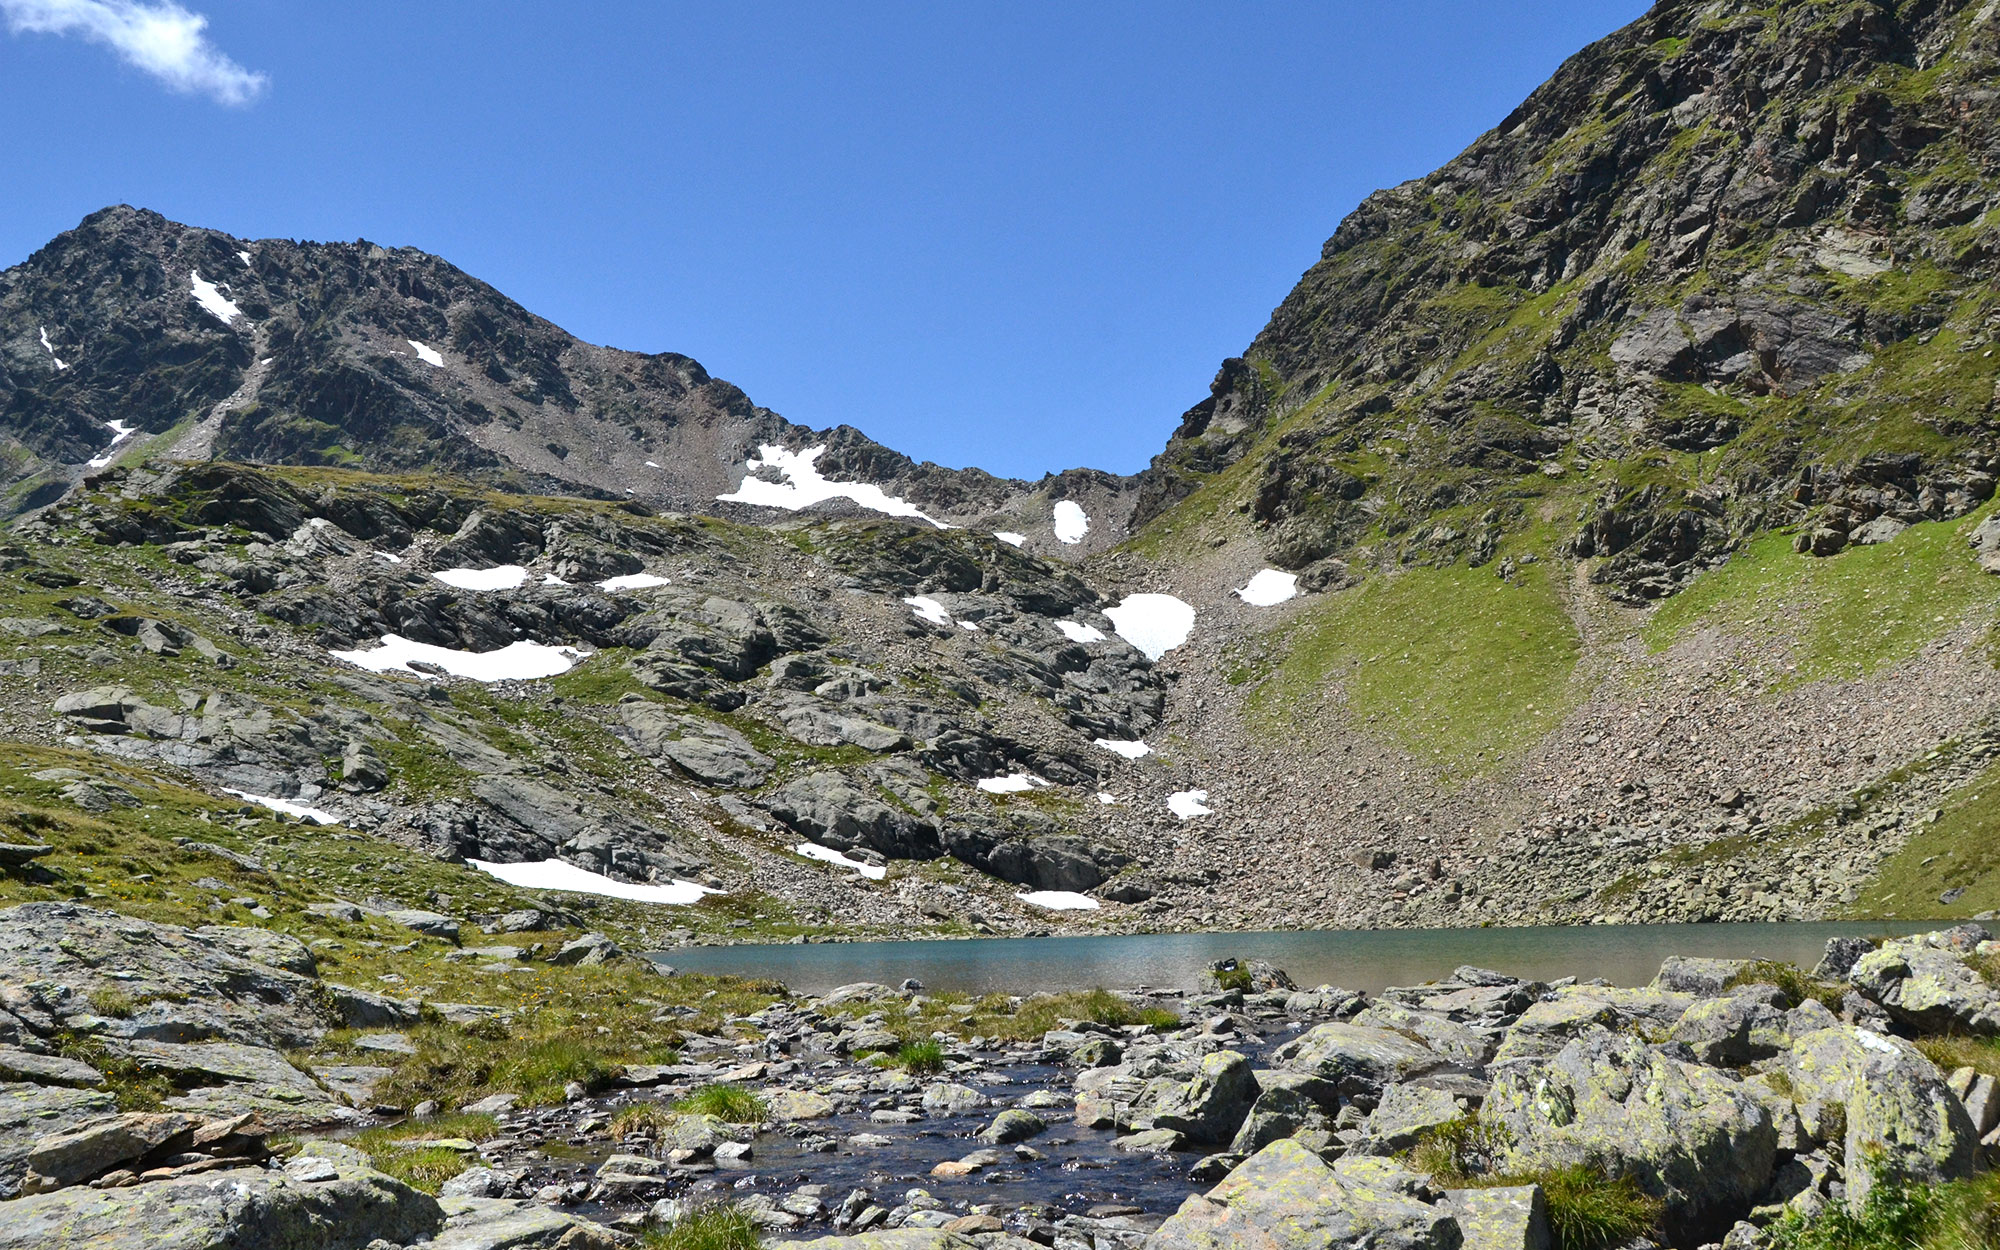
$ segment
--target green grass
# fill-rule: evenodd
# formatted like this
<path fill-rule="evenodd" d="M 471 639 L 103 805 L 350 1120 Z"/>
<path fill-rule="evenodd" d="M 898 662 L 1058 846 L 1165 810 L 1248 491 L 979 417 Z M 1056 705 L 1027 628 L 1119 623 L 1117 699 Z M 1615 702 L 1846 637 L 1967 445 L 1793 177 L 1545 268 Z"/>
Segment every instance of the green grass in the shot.
<path fill-rule="evenodd" d="M 2000 1038 L 1978 1038 L 1959 1035 L 1922 1037 L 1914 1042 L 1919 1050 L 1947 1075 L 1960 1068 L 1971 1067 L 1984 1074 L 2000 1077 Z"/>
<path fill-rule="evenodd" d="M 1879 1172 L 1861 1214 L 1850 1214 L 1843 1205 L 1835 1202 L 1814 1219 L 1790 1213 L 1769 1229 L 1772 1250 L 2000 1250 L 2000 1172 L 1988 1172 L 1975 1178 L 1942 1185 L 1919 1184 Z"/>
<path fill-rule="evenodd" d="M 2000 585 L 1980 570 L 1964 536 L 1987 512 L 1983 509 L 1966 519 L 1915 525 L 1889 543 L 1850 549 L 1832 557 L 1816 558 L 1792 552 L 1787 535 L 1770 533 L 1744 546 L 1727 564 L 1703 574 L 1680 593 L 1664 602 L 1643 629 L 1644 640 L 1657 653 L 1697 629 L 1714 627 L 1743 636 L 1781 639 L 1790 643 L 1790 670 L 1782 684 L 1862 676 L 1907 658 L 1973 611 L 1990 612 L 2000 597 Z"/>
<path fill-rule="evenodd" d="M 1233 968 L 1215 970 L 1210 973 L 1218 990 L 1223 992 L 1234 991 L 1249 992 L 1254 989 L 1254 977 L 1247 967 L 1238 966 Z"/>
<path fill-rule="evenodd" d="M 755 1250 L 761 1244 L 757 1226 L 748 1213 L 733 1205 L 719 1204 L 697 1208 L 683 1215 L 665 1227 L 647 1232 L 642 1243 L 644 1250 Z"/>
<path fill-rule="evenodd" d="M 942 1072 L 946 1065 L 946 1054 L 942 1045 L 934 1040 L 906 1042 L 891 1056 L 889 1062 L 893 1066 L 915 1074 L 927 1075 Z"/>
<path fill-rule="evenodd" d="M 1425 1132 L 1409 1153 L 1409 1163 L 1442 1187 L 1475 1188 L 1539 1185 L 1543 1191 L 1554 1250 L 1599 1250 L 1626 1243 L 1656 1230 L 1663 1210 L 1659 1200 L 1643 1192 L 1631 1176 L 1614 1177 L 1595 1167 L 1576 1165 L 1524 1173 L 1499 1170 L 1510 1141 L 1504 1128 L 1469 1115 Z"/>
<path fill-rule="evenodd" d="M 715 1083 L 695 1090 L 674 1103 L 673 1110 L 685 1115 L 705 1115 L 731 1123 L 750 1124 L 761 1122 L 768 1112 L 763 1097 L 746 1087 L 727 1083 Z"/>
<path fill-rule="evenodd" d="M 1882 862 L 1855 906 L 1872 916 L 1963 917 L 2000 907 L 2000 762 L 1995 762 L 1941 801 L 1941 819 L 1918 827 L 1908 843 Z M 1941 903 L 1940 898 L 1954 890 L 1964 890 L 1950 904 Z"/>
<path fill-rule="evenodd" d="M 1273 736 L 1285 733 L 1335 684 L 1344 689 L 1349 710 L 1356 721 L 1456 775 L 1487 772 L 1552 729 L 1581 696 L 1572 683 L 1583 645 L 1544 564 L 1522 569 L 1517 586 L 1497 578 L 1491 568 L 1418 569 L 1374 579 L 1317 603 L 1284 637 L 1288 653 L 1251 699 L 1253 713 Z"/>
<path fill-rule="evenodd" d="M 457 1115 L 363 1130 L 346 1143 L 369 1154 L 377 1169 L 429 1194 L 436 1194 L 443 1183 L 479 1161 L 477 1154 L 422 1143 L 455 1138 L 479 1143 L 499 1134 L 493 1117 L 482 1115 Z"/>
<path fill-rule="evenodd" d="M 1795 965 L 1778 961 L 1757 960 L 1751 962 L 1731 976 L 1725 984 L 1725 988 L 1764 984 L 1774 985 L 1784 991 L 1795 1006 L 1810 1000 L 1815 1000 L 1838 1013 L 1845 992 L 1844 988 L 1834 983 L 1817 981 Z"/>

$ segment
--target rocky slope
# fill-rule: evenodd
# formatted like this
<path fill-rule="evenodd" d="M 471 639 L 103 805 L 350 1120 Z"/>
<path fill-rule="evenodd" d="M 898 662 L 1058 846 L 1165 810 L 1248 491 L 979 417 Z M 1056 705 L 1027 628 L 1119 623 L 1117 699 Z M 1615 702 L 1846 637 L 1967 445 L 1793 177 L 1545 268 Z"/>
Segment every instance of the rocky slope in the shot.
<path fill-rule="evenodd" d="M 4 732 L 323 812 L 373 836 L 449 858 L 570 865 L 630 886 L 725 889 L 783 937 L 834 919 L 853 931 L 1439 924 L 1980 914 L 2000 907 L 2000 856 L 1993 852 L 1997 520 L 1994 73 L 2000 18 L 1984 3 L 1668 3 L 1578 55 L 1498 127 L 1433 176 L 1370 197 L 1141 478 L 1076 471 L 1030 485 L 912 463 L 853 432 L 792 426 L 686 360 L 584 345 L 438 259 L 405 248 L 242 240 L 110 208 L 0 277 L 0 437 L 16 522 L 0 574 Z M 1194 622 L 1151 640 L 1128 597 Z M 537 669 L 478 674 L 466 655 L 506 649 Z"/>

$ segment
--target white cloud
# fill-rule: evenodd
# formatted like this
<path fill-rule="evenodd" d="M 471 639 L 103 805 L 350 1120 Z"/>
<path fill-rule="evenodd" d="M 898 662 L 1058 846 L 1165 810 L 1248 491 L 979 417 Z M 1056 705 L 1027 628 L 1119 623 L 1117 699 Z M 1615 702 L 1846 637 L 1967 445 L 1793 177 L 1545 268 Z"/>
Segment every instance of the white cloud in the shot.
<path fill-rule="evenodd" d="M 245 105 L 264 91 L 268 81 L 264 74 L 247 70 L 214 47 L 203 34 L 209 19 L 168 0 L 0 0 L 0 11 L 12 32 L 78 36 L 113 49 L 128 63 L 152 75 L 179 92 L 206 95 L 225 105 Z"/>

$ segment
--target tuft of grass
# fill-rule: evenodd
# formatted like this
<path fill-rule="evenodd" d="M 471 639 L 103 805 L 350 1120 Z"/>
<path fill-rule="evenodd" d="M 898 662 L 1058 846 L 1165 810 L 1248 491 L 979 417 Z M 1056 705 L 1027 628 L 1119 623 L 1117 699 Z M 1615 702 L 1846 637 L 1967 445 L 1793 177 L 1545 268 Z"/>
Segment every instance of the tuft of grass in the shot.
<path fill-rule="evenodd" d="M 476 1142 L 490 1139 L 498 1134 L 497 1122 L 488 1115 L 454 1115 L 420 1122 L 412 1121 L 365 1130 L 348 1139 L 349 1144 L 368 1153 L 377 1169 L 426 1193 L 437 1194 L 443 1183 L 478 1162 L 475 1157 L 454 1149 L 423 1143 L 446 1138 L 461 1138 Z"/>
<path fill-rule="evenodd" d="M 1240 965 L 1235 967 L 1212 970 L 1211 975 L 1219 991 L 1225 992 L 1232 991 L 1251 992 L 1254 988 L 1254 979 L 1249 969 Z"/>
<path fill-rule="evenodd" d="M 1920 1038 L 1915 1041 L 1916 1047 L 1942 1071 L 1948 1074 L 1959 1068 L 1971 1067 L 1984 1074 L 2000 1077 L 2000 1038 L 1947 1035 Z"/>
<path fill-rule="evenodd" d="M 1811 1219 L 1790 1212 L 1769 1229 L 1772 1250 L 1995 1250 L 2000 1247 L 2000 1173 L 1993 1172 L 1945 1185 L 1921 1184 L 1878 1170 L 1862 1213 L 1853 1214 L 1836 1202 Z"/>
<path fill-rule="evenodd" d="M 645 1250 L 756 1250 L 761 1241 L 757 1226 L 747 1212 L 732 1204 L 718 1204 L 696 1208 L 682 1215 L 663 1228 L 649 1231 L 642 1242 Z"/>
<path fill-rule="evenodd" d="M 1086 1020 L 1109 1027 L 1140 1025 L 1156 1028 L 1168 1028 L 1179 1024 L 1179 1017 L 1160 1008 L 1142 1008 L 1107 990 L 1094 989 L 1030 997 L 1012 1015 L 979 1022 L 977 1027 L 981 1033 L 1013 1040 L 1027 1040 L 1039 1037 L 1066 1020 Z"/>
<path fill-rule="evenodd" d="M 670 1107 L 659 1102 L 647 1101 L 628 1105 L 615 1112 L 610 1122 L 609 1131 L 613 1137 L 636 1135 L 658 1137 L 669 1128 L 679 1114 Z"/>
<path fill-rule="evenodd" d="M 1504 1127 L 1468 1115 L 1425 1132 L 1408 1156 L 1413 1167 L 1428 1174 L 1439 1187 L 1474 1188 L 1539 1185 L 1544 1195 L 1554 1250 L 1601 1250 L 1628 1242 L 1657 1228 L 1662 1211 L 1661 1201 L 1645 1193 L 1631 1176 L 1613 1177 L 1598 1167 L 1579 1165 L 1522 1173 L 1499 1171 L 1503 1155 L 1511 1143 Z"/>
<path fill-rule="evenodd" d="M 1725 989 L 1760 984 L 1774 985 L 1783 991 L 1796 1006 L 1810 999 L 1838 1012 L 1845 992 L 1839 985 L 1816 980 L 1793 964 L 1768 960 L 1757 960 L 1751 962 L 1731 976 L 1725 983 Z"/>
<path fill-rule="evenodd" d="M 946 1055 L 943 1046 L 934 1040 L 925 1040 L 902 1044 L 889 1060 L 891 1065 L 916 1074 L 924 1075 L 942 1072 L 946 1065 Z"/>
<path fill-rule="evenodd" d="M 140 1002 L 130 994 L 120 990 L 109 988 L 100 988 L 91 992 L 89 996 L 92 1007 L 99 1016 L 116 1019 L 129 1019 L 140 1007 Z"/>
<path fill-rule="evenodd" d="M 695 1090 L 674 1103 L 672 1109 L 682 1114 L 711 1116 L 729 1123 L 752 1124 L 764 1119 L 767 1109 L 764 1099 L 753 1091 L 742 1086 L 728 1083 L 715 1083 Z"/>
<path fill-rule="evenodd" d="M 1287 655 L 1251 700 L 1252 711 L 1272 735 L 1285 733 L 1320 702 L 1330 687 L 1339 685 L 1353 720 L 1455 774 L 1476 775 L 1489 771 L 1554 728 L 1580 695 L 1571 684 L 1582 654 L 1581 638 L 1544 563 L 1525 567 L 1512 583 L 1496 577 L 1492 568 L 1415 569 L 1371 580 L 1310 607 L 1283 637 Z"/>

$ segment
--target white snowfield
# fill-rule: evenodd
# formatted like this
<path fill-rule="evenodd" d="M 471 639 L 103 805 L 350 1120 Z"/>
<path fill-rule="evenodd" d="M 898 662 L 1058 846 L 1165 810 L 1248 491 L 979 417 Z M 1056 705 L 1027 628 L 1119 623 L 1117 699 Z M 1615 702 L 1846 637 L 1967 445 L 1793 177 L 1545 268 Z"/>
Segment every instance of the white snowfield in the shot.
<path fill-rule="evenodd" d="M 1086 643 L 1104 641 L 1107 636 L 1100 630 L 1085 623 L 1064 620 L 1056 622 L 1058 628 L 1071 642 Z"/>
<path fill-rule="evenodd" d="M 874 880 L 884 880 L 887 874 L 886 866 L 871 865 L 859 860 L 852 859 L 835 849 L 812 843 L 803 843 L 792 848 L 796 854 L 837 866 L 852 869 L 862 876 Z"/>
<path fill-rule="evenodd" d="M 1064 891 L 1032 891 L 1016 894 L 1018 899 L 1029 905 L 1049 910 L 1063 911 L 1078 910 L 1098 910 L 1101 906 L 1098 901 L 1083 894 Z"/>
<path fill-rule="evenodd" d="M 641 573 L 615 576 L 596 583 L 598 588 L 607 591 L 624 591 L 654 588 L 670 584 L 670 579 L 659 575 L 642 572 Z"/>
<path fill-rule="evenodd" d="M 1001 531 L 993 533 L 995 538 L 1012 546 L 1021 547 L 1026 543 L 1026 536 L 1017 532 Z"/>
<path fill-rule="evenodd" d="M 88 467 L 96 468 L 109 465 L 115 457 L 117 448 L 129 437 L 136 432 L 134 428 L 119 420 L 114 419 L 106 422 L 106 426 L 113 432 L 113 440 L 102 454 L 87 461 Z"/>
<path fill-rule="evenodd" d="M 1267 568 L 1254 575 L 1247 585 L 1233 592 L 1243 601 L 1254 606 L 1272 606 L 1289 600 L 1299 595 L 1297 575 Z"/>
<path fill-rule="evenodd" d="M 509 564 L 486 569 L 455 568 L 435 571 L 430 576 L 442 583 L 456 588 L 475 591 L 492 591 L 516 589 L 525 584 L 530 572 L 522 566 Z"/>
<path fill-rule="evenodd" d="M 242 315 L 240 308 L 233 302 L 222 295 L 215 284 L 205 281 L 197 271 L 191 271 L 191 289 L 194 300 L 205 310 L 227 325 L 231 325 L 236 318 Z"/>
<path fill-rule="evenodd" d="M 1185 643 L 1196 619 L 1193 607 L 1175 596 L 1155 593 L 1129 595 L 1117 606 L 1106 609 L 1104 613 L 1113 623 L 1116 632 L 1151 660 L 1157 661 L 1169 651 Z"/>
<path fill-rule="evenodd" d="M 252 255 L 247 251 L 239 250 L 236 254 L 241 261 L 247 266 L 253 265 L 253 260 Z"/>
<path fill-rule="evenodd" d="M 408 343 L 421 361 L 433 367 L 441 367 L 445 364 L 440 353 L 423 343 L 413 339 L 406 339 Z"/>
<path fill-rule="evenodd" d="M 522 888 L 556 890 L 672 905 L 691 905 L 708 894 L 721 892 L 690 881 L 676 879 L 670 884 L 635 884 L 617 881 L 557 859 L 512 863 L 501 863 L 467 859 L 468 865 L 510 884 Z"/>
<path fill-rule="evenodd" d="M 1088 516 L 1080 505 L 1068 499 L 1056 502 L 1053 511 L 1053 533 L 1062 544 L 1071 545 L 1080 543 L 1088 532 L 1090 527 Z"/>
<path fill-rule="evenodd" d="M 1207 806 L 1208 794 L 1207 790 L 1190 790 L 1173 793 L 1168 797 L 1167 804 L 1169 810 L 1181 820 L 1185 821 L 1200 816 L 1212 814 L 1212 810 Z"/>
<path fill-rule="evenodd" d="M 1152 753 L 1152 748 L 1142 740 L 1123 741 L 1104 738 L 1096 738 L 1093 744 L 1130 760 L 1135 760 Z"/>
<path fill-rule="evenodd" d="M 40 327 L 40 342 L 51 358 L 55 368 L 58 372 L 66 370 L 69 366 L 58 356 L 45 327 Z"/>
<path fill-rule="evenodd" d="M 911 596 L 903 598 L 902 602 L 911 607 L 915 615 L 931 623 L 943 626 L 950 626 L 953 622 L 953 618 L 937 600 L 928 596 Z"/>
<path fill-rule="evenodd" d="M 225 793 L 277 812 L 316 823 L 330 825 L 340 823 L 340 818 L 332 813 L 284 799 L 257 795 L 243 790 L 224 788 Z"/>
<path fill-rule="evenodd" d="M 827 449 L 822 445 L 795 452 L 776 445 L 760 445 L 759 456 L 746 461 L 747 474 L 737 491 L 716 497 L 719 501 L 798 510 L 835 498 L 847 498 L 859 506 L 888 515 L 921 519 L 940 529 L 952 528 L 899 497 L 889 495 L 879 486 L 869 483 L 828 481 L 816 468 L 815 462 Z M 774 469 L 785 479 L 781 482 L 771 482 L 755 476 L 759 470 Z"/>
<path fill-rule="evenodd" d="M 553 647 L 527 640 L 517 641 L 497 650 L 483 653 L 466 652 L 413 641 L 397 634 L 385 635 L 374 649 L 334 650 L 331 655 L 375 672 L 399 671 L 416 673 L 409 665 L 418 661 L 438 666 L 452 675 L 489 683 L 504 680 L 527 680 L 560 675 L 588 656 L 586 652 L 570 646 Z"/>
<path fill-rule="evenodd" d="M 1049 785 L 1045 780 L 1028 773 L 1015 773 L 1007 776 L 983 779 L 976 783 L 978 789 L 988 793 L 998 794 L 1019 793 Z"/>

